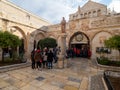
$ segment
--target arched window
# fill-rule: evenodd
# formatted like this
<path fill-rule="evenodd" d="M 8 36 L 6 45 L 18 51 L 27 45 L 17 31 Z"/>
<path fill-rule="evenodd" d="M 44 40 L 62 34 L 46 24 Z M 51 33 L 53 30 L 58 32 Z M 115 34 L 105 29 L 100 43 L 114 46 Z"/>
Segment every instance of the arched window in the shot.
<path fill-rule="evenodd" d="M 91 12 L 88 12 L 88 16 L 91 17 Z"/>
<path fill-rule="evenodd" d="M 97 16 L 96 13 L 96 11 L 93 11 L 93 16 Z"/>
<path fill-rule="evenodd" d="M 81 14 L 81 19 L 83 16 L 83 14 Z"/>
<path fill-rule="evenodd" d="M 87 17 L 87 13 L 84 13 L 84 17 Z"/>
<path fill-rule="evenodd" d="M 101 11 L 100 8 L 97 12 L 97 16 L 101 16 Z"/>

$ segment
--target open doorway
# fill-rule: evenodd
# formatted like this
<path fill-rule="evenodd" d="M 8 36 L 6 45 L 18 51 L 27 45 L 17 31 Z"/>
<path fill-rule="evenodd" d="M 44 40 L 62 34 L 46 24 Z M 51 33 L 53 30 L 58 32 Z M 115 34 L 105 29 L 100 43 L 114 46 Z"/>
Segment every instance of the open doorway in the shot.
<path fill-rule="evenodd" d="M 71 49 L 67 52 L 72 52 L 72 57 L 81 57 L 88 58 L 92 55 L 90 55 L 91 53 L 90 48 L 89 39 L 86 34 L 85 34 L 81 32 L 77 32 L 75 33 L 74 33 L 70 39 L 69 44 L 69 49 Z"/>

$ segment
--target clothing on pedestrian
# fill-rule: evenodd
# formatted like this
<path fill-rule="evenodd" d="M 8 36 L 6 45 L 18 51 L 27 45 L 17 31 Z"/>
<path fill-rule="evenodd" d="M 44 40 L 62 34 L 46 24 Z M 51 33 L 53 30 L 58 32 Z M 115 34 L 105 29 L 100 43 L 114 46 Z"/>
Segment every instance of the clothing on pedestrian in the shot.
<path fill-rule="evenodd" d="M 54 58 L 53 53 L 51 50 L 50 50 L 47 55 L 48 55 L 47 58 L 48 68 L 53 68 L 53 63 L 52 65 L 53 61 L 53 56 Z"/>
<path fill-rule="evenodd" d="M 31 64 L 32 69 L 35 69 L 35 61 L 34 57 L 35 51 L 34 49 L 31 53 L 31 58 L 32 66 Z"/>
<path fill-rule="evenodd" d="M 40 50 L 39 49 L 35 51 L 34 60 L 35 58 L 36 68 L 40 69 L 41 67 L 42 69 L 42 56 Z"/>
<path fill-rule="evenodd" d="M 43 51 L 43 68 L 46 68 L 47 66 L 47 51 Z"/>

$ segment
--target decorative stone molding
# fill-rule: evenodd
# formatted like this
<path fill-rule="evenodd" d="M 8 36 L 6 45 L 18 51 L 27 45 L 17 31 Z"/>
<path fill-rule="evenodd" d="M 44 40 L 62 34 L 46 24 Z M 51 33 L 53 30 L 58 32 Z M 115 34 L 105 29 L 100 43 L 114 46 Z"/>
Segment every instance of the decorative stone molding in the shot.
<path fill-rule="evenodd" d="M 107 17 L 109 18 L 103 18 L 100 20 L 95 20 L 91 22 L 91 26 L 92 28 L 103 27 L 107 26 L 120 25 L 120 17 L 111 17 L 113 18 L 109 17 L 111 18 Z"/>
<path fill-rule="evenodd" d="M 81 28 L 84 32 L 85 31 L 89 30 L 89 23 L 90 21 L 85 19 L 85 20 L 82 21 Z"/>

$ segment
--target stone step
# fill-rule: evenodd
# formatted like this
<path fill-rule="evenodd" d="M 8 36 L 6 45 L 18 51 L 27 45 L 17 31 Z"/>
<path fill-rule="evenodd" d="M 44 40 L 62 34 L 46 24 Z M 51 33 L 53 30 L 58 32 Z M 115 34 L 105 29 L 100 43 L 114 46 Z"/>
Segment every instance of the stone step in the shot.
<path fill-rule="evenodd" d="M 31 63 L 30 62 L 26 62 L 26 63 L 17 64 L 4 66 L 0 67 L 0 73 L 8 71 L 15 70 L 21 68 L 27 67 L 31 65 Z"/>

